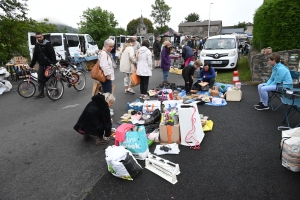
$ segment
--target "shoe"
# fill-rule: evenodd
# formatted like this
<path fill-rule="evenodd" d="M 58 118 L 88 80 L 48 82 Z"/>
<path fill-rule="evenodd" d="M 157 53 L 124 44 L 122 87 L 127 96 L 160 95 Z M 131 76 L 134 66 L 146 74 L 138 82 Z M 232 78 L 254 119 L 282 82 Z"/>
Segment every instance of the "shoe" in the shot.
<path fill-rule="evenodd" d="M 143 100 L 149 100 L 151 98 L 147 95 L 144 95 Z"/>
<path fill-rule="evenodd" d="M 34 97 L 36 98 L 44 98 L 45 96 L 44 92 L 40 92 L 39 94 Z"/>
<path fill-rule="evenodd" d="M 128 93 L 128 88 L 127 90 L 126 88 L 124 93 Z"/>
<path fill-rule="evenodd" d="M 260 106 L 256 106 L 255 109 L 258 110 L 268 110 L 269 108 L 269 106 L 264 106 L 262 103 Z"/>
<path fill-rule="evenodd" d="M 132 88 L 128 88 L 127 91 L 132 94 L 135 94 L 134 90 Z"/>
<path fill-rule="evenodd" d="M 92 136 L 91 136 L 88 134 L 84 134 L 83 137 L 85 141 L 89 141 L 92 140 Z"/>
<path fill-rule="evenodd" d="M 104 139 L 101 137 L 97 137 L 96 141 L 96 145 L 102 145 L 109 144 L 110 143 L 110 139 L 109 138 L 107 139 L 108 138 Z"/>
<path fill-rule="evenodd" d="M 144 98 L 144 95 L 142 93 L 139 98 L 142 99 Z"/>
<path fill-rule="evenodd" d="M 262 102 L 260 102 L 255 105 L 253 106 L 255 107 L 263 105 Z"/>

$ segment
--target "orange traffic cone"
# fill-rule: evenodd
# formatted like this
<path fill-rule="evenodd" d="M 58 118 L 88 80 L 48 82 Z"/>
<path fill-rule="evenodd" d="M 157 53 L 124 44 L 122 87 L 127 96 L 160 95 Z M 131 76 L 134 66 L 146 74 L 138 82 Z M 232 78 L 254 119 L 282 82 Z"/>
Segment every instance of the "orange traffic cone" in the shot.
<path fill-rule="evenodd" d="M 239 78 L 238 71 L 234 71 L 233 74 L 233 78 L 232 83 L 235 84 L 236 82 L 240 82 Z"/>

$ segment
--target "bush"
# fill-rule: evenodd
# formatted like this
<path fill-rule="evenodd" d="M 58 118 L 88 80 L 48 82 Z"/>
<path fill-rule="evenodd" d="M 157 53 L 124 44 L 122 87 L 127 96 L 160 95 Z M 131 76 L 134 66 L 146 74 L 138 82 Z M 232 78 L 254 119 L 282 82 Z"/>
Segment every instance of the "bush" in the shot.
<path fill-rule="evenodd" d="M 268 0 L 256 10 L 254 17 L 253 38 L 253 42 L 255 49 L 260 50 L 261 48 L 272 47 L 273 51 L 278 51 L 285 50 L 296 49 L 300 47 L 300 30 L 299 32 L 300 17 L 298 16 L 300 12 L 299 0 L 288 0 L 290 1 L 282 0 Z"/>

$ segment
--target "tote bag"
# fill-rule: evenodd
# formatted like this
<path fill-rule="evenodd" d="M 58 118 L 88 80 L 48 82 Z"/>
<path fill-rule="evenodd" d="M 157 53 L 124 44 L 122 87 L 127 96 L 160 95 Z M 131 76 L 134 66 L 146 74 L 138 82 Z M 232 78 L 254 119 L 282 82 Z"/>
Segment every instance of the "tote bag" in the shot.
<path fill-rule="evenodd" d="M 104 82 L 106 81 L 106 78 L 104 74 L 102 69 L 101 68 L 99 64 L 99 61 L 97 61 L 97 62 L 93 67 L 91 71 L 91 78 L 92 78 L 99 81 L 103 83 Z"/>

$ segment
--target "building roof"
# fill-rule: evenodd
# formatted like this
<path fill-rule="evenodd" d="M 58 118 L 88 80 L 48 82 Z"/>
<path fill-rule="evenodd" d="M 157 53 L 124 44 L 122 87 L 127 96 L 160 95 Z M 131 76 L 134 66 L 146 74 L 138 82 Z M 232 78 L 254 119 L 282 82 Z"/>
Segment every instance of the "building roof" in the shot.
<path fill-rule="evenodd" d="M 195 22 L 187 22 L 181 23 L 180 22 L 179 27 L 184 27 L 199 26 L 208 26 L 209 22 L 208 19 L 207 21 Z M 218 20 L 214 21 L 210 21 L 210 25 L 218 25 L 222 24 L 222 20 Z"/>
<path fill-rule="evenodd" d="M 244 32 L 244 28 L 225 28 L 223 26 L 220 32 L 220 34 L 226 34 L 239 33 L 243 33 Z"/>
<path fill-rule="evenodd" d="M 146 26 L 145 26 L 143 17 L 141 14 L 140 22 L 138 26 L 138 28 L 146 28 Z"/>

